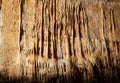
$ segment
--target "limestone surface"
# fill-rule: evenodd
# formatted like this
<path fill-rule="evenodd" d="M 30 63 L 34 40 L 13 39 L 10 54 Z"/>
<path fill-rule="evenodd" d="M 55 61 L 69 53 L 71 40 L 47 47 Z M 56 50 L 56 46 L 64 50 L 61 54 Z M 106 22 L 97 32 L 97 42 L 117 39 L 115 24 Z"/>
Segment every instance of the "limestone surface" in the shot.
<path fill-rule="evenodd" d="M 105 82 L 109 81 L 114 83 L 119 81 L 120 75 L 120 0 L 0 0 L 0 82 L 14 82 L 18 83 L 18 81 L 21 83 L 28 83 L 30 82 L 35 83 L 37 82 L 42 83 L 69 83 L 92 82 Z"/>

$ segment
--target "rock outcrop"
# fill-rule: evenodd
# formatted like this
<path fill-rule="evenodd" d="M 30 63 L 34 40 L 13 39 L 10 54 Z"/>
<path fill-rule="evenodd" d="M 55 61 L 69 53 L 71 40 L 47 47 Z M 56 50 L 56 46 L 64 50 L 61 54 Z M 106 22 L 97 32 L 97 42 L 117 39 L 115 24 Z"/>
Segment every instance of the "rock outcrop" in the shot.
<path fill-rule="evenodd" d="M 40 82 L 44 83 L 48 82 L 53 83 L 71 83 L 76 82 L 74 83 L 85 82 L 104 82 L 108 81 L 113 82 L 118 82 L 120 77 L 120 0 L 0 0 L 0 82 L 6 81 L 13 82 L 21 82 L 19 83 L 26 82 L 34 82 L 32 83 Z"/>

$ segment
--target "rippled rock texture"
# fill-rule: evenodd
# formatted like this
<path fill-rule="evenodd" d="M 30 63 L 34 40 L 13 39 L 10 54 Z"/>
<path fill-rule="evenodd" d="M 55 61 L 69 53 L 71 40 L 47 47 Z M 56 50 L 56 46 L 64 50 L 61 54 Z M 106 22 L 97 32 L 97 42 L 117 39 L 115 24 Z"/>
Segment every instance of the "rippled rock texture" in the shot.
<path fill-rule="evenodd" d="M 0 0 L 0 82 L 5 83 L 9 82 L 24 83 L 68 83 L 93 82 L 97 83 L 108 82 L 114 83 L 119 82 L 120 74 L 120 0 Z"/>

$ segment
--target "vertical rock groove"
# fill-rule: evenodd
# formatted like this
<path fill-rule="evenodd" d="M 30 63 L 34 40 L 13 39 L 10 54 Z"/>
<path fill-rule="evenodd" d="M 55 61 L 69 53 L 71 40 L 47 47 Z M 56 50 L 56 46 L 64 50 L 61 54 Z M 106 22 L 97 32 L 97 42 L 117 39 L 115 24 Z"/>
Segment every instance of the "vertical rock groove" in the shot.
<path fill-rule="evenodd" d="M 120 35 L 120 18 L 119 14 L 120 6 L 120 0 L 88 0 L 90 1 L 84 0 L 0 0 L 0 82 L 17 82 L 24 83 L 28 82 L 33 83 L 71 83 L 76 82 L 74 83 L 85 82 L 118 82 L 120 77 Z"/>

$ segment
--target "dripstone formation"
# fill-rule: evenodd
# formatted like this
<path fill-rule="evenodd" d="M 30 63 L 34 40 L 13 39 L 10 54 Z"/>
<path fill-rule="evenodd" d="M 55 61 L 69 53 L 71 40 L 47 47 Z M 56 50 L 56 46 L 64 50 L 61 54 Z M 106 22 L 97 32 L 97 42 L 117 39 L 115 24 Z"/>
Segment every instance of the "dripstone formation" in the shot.
<path fill-rule="evenodd" d="M 10 82 L 21 83 L 77 83 L 92 82 L 99 83 L 108 82 L 115 83 L 119 82 L 120 74 L 120 0 L 0 0 L 0 83 L 6 83 Z"/>

